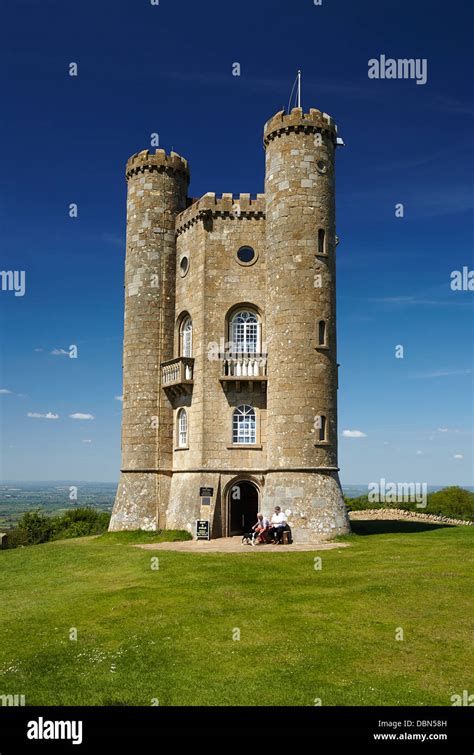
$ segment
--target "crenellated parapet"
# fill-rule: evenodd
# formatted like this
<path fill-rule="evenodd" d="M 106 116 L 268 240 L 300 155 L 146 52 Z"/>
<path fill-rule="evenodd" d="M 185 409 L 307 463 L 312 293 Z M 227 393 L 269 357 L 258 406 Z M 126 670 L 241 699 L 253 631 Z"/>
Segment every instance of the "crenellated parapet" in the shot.
<path fill-rule="evenodd" d="M 188 161 L 173 151 L 168 155 L 163 149 L 157 149 L 155 153 L 150 152 L 147 148 L 131 156 L 127 162 L 126 167 L 126 178 L 128 181 L 131 177 L 140 173 L 156 171 L 158 172 L 163 171 L 170 173 L 180 173 L 185 175 L 189 182 L 189 170 Z"/>
<path fill-rule="evenodd" d="M 237 196 L 230 193 L 224 193 L 219 196 L 212 192 L 208 192 L 192 204 L 177 217 L 176 224 L 176 230 L 177 234 L 183 233 L 188 228 L 203 219 L 220 217 L 238 220 L 244 218 L 264 219 L 266 210 L 265 199 L 265 194 L 258 194 L 253 199 L 249 193 L 242 193 Z"/>
<path fill-rule="evenodd" d="M 324 134 L 328 137 L 336 144 L 337 134 L 337 127 L 332 117 L 316 109 L 311 108 L 308 113 L 304 113 L 302 108 L 292 108 L 291 113 L 287 114 L 282 110 L 277 113 L 265 124 L 264 131 L 264 146 L 266 147 L 269 142 L 287 133 L 293 132 L 300 133 L 319 133 Z"/>

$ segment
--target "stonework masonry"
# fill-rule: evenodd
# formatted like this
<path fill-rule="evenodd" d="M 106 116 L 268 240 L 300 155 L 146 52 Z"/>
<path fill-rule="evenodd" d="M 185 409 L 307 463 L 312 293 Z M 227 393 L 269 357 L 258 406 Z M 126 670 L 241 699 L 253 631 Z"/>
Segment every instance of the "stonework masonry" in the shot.
<path fill-rule="evenodd" d="M 264 144 L 266 155 L 265 194 L 240 196 L 207 194 L 196 201 L 187 197 L 189 174 L 187 161 L 174 153 L 142 151 L 128 160 L 126 174 L 128 183 L 123 382 L 122 470 L 110 528 L 114 530 L 172 528 L 194 530 L 196 519 L 209 519 L 212 537 L 224 537 L 244 530 L 260 508 L 269 515 L 276 504 L 285 510 L 296 542 L 322 541 L 350 531 L 338 476 L 337 447 L 337 403 L 335 175 L 336 126 L 331 118 L 317 110 L 293 109 L 290 114 L 278 113 L 264 126 Z M 200 496 L 201 488 L 212 488 L 212 495 Z"/>

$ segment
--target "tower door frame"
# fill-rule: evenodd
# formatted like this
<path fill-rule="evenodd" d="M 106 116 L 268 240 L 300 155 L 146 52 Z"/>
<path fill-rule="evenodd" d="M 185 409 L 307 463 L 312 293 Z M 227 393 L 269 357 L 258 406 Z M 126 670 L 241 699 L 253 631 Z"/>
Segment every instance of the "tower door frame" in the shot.
<path fill-rule="evenodd" d="M 240 476 L 235 478 L 228 484 L 226 492 L 226 519 L 225 536 L 230 537 L 234 536 L 232 533 L 232 504 L 235 500 L 232 496 L 233 489 L 238 485 L 243 484 L 249 484 L 254 488 L 257 496 L 257 505 L 255 515 L 255 521 L 251 523 L 254 524 L 256 520 L 256 514 L 260 509 L 262 492 L 261 487 L 257 481 L 250 477 L 244 476 Z"/>

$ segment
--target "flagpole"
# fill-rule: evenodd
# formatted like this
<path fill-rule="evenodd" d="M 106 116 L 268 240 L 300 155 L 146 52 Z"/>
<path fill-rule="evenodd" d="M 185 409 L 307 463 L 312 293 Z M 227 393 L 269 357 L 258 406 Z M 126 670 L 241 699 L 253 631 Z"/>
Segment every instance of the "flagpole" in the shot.
<path fill-rule="evenodd" d="M 302 107 L 301 106 L 301 70 L 298 70 L 298 108 Z"/>

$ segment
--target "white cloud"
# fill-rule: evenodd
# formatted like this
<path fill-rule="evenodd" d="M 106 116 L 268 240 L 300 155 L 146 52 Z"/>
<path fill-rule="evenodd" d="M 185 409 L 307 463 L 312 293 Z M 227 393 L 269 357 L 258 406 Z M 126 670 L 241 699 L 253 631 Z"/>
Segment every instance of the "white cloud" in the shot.
<path fill-rule="evenodd" d="M 121 236 L 116 234 L 108 233 L 104 233 L 101 237 L 103 240 L 116 246 L 121 249 L 125 249 L 125 236 Z"/>
<path fill-rule="evenodd" d="M 462 459 L 464 458 L 463 454 L 455 454 L 453 458 L 456 459 Z"/>
<path fill-rule="evenodd" d="M 417 450 L 416 453 L 416 455 L 423 455 L 423 452 L 421 450 Z"/>
<path fill-rule="evenodd" d="M 51 420 L 55 420 L 59 419 L 59 415 L 51 412 L 44 414 L 39 413 L 35 412 L 28 412 L 27 415 L 30 418 L 41 418 Z"/>
<path fill-rule="evenodd" d="M 10 390 L 3 388 L 0 389 L 0 394 L 11 394 L 12 392 Z"/>
<path fill-rule="evenodd" d="M 118 401 L 123 402 L 123 395 L 118 395 L 113 398 Z"/>
<path fill-rule="evenodd" d="M 342 437 L 358 438 L 367 437 L 367 434 L 363 433 L 362 431 L 356 430 L 343 430 L 342 435 L 344 436 Z"/>
<path fill-rule="evenodd" d="M 34 351 L 37 352 L 42 352 L 45 350 L 42 348 L 35 348 Z"/>
<path fill-rule="evenodd" d="M 74 413 L 69 415 L 70 418 L 78 420 L 93 420 L 95 419 L 94 415 L 86 413 L 81 413 L 77 412 L 79 413 Z"/>
<path fill-rule="evenodd" d="M 92 441 L 91 439 L 83 439 L 82 442 L 83 443 L 89 444 L 93 442 Z"/>
<path fill-rule="evenodd" d="M 473 370 L 471 369 L 466 369 L 462 370 L 452 370 L 450 371 L 446 370 L 442 370 L 434 371 L 426 373 L 420 373 L 410 376 L 413 378 L 435 378 L 442 377 L 463 375 L 472 374 Z"/>
<path fill-rule="evenodd" d="M 65 356 L 69 356 L 69 352 L 61 348 L 59 348 L 61 349 L 55 348 L 49 353 L 52 355 Z"/>
<path fill-rule="evenodd" d="M 447 428 L 438 428 L 438 432 L 445 433 L 449 431 L 449 429 Z"/>

